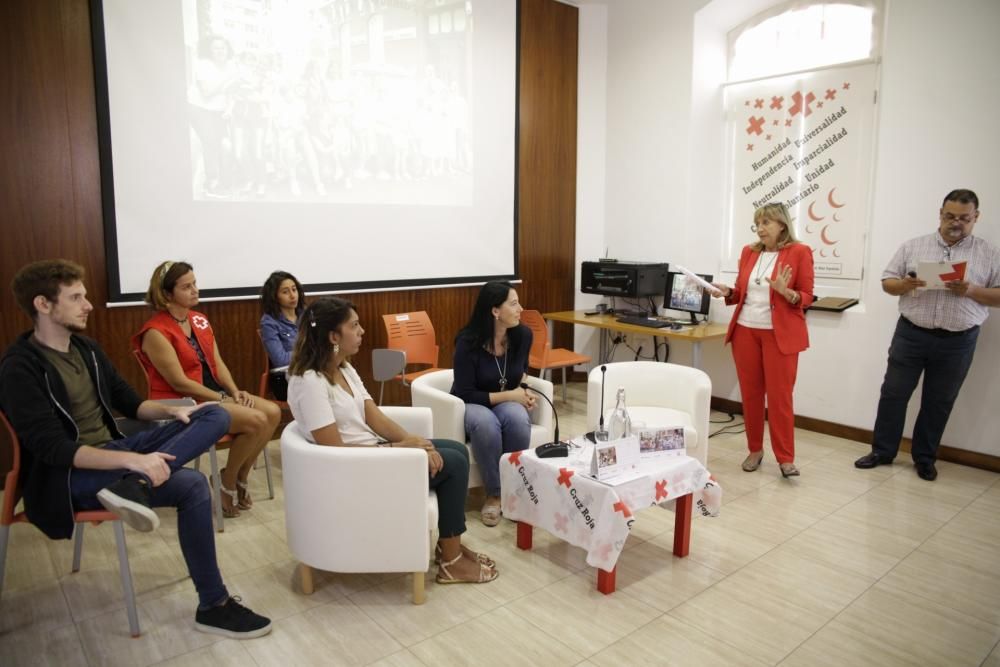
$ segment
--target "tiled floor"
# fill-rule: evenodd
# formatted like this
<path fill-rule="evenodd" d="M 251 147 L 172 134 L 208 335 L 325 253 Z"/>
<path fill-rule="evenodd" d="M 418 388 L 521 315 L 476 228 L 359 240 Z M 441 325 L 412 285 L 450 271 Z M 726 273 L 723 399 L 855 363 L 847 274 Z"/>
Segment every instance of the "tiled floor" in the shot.
<path fill-rule="evenodd" d="M 868 449 L 860 444 L 799 430 L 796 437 L 801 479 L 783 480 L 770 454 L 758 473 L 742 473 L 743 435 L 721 435 L 711 438 L 709 464 L 725 492 L 721 517 L 695 519 L 690 557 L 672 557 L 672 514 L 654 508 L 640 514 L 619 564 L 617 593 L 601 596 L 581 551 L 537 530 L 532 553 L 515 549 L 513 523 L 486 529 L 470 511 L 467 542 L 496 559 L 502 572 L 498 581 L 483 586 L 437 586 L 430 575 L 425 606 L 409 604 L 410 578 L 400 575 L 320 575 L 314 595 L 304 597 L 292 586 L 295 565 L 285 544 L 278 443 L 271 446 L 279 490 L 275 501 L 265 500 L 263 471 L 253 479 L 257 504 L 217 537 L 219 557 L 229 589 L 276 622 L 271 636 L 244 642 L 226 640 L 192 630 L 196 599 L 178 549 L 173 517 L 164 511 L 162 528 L 153 534 L 128 533 L 131 561 L 138 592 L 143 636 L 130 639 L 121 596 L 112 531 L 106 526 L 88 529 L 82 572 L 70 575 L 71 543 L 49 541 L 30 526 L 13 527 L 0 615 L 0 664 L 115 665 L 518 665 L 986 665 L 1000 667 L 1000 475 L 943 463 L 936 483 L 920 481 L 902 456 L 895 466 L 856 471 L 850 462 Z M 585 430 L 585 391 L 577 384 L 566 403 L 558 402 L 564 434 Z"/>

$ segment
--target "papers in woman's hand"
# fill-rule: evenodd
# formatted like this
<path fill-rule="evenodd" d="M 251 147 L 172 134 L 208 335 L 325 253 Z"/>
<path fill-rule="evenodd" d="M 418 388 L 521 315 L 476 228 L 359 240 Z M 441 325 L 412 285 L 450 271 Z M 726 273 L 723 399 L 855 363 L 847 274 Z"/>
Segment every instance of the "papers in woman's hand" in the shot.
<path fill-rule="evenodd" d="M 688 269 L 680 265 L 675 265 L 674 268 L 683 273 L 687 277 L 692 280 L 703 289 L 714 295 L 721 296 L 721 291 L 710 283 Z"/>

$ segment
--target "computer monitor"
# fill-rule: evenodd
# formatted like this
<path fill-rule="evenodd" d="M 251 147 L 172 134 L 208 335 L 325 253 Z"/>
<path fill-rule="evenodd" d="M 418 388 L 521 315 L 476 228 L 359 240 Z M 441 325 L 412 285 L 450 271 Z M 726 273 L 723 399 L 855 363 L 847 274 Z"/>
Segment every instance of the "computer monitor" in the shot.
<path fill-rule="evenodd" d="M 682 272 L 668 272 L 664 301 L 664 308 L 690 313 L 691 323 L 697 323 L 696 315 L 708 316 L 710 307 L 711 294 Z M 706 274 L 695 274 L 707 282 L 711 282 L 714 277 Z"/>

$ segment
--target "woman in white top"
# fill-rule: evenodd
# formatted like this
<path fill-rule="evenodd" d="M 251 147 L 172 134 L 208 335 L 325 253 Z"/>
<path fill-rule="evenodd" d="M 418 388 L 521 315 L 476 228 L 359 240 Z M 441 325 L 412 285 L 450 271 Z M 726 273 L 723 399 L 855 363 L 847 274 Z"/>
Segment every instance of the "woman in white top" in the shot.
<path fill-rule="evenodd" d="M 742 399 L 749 453 L 742 465 L 744 471 L 755 472 L 762 463 L 765 408 L 765 396 L 771 444 L 782 475 L 788 477 L 800 475 L 794 463 L 794 416 L 792 397 L 797 370 L 798 354 L 808 348 L 808 335 L 804 311 L 812 303 L 814 276 L 812 249 L 797 241 L 785 204 L 772 203 L 755 210 L 753 228 L 759 239 L 742 250 L 735 286 L 715 285 L 727 303 L 736 305 L 726 338 L 731 343 Z"/>
<path fill-rule="evenodd" d="M 334 446 L 372 446 L 420 448 L 427 452 L 429 486 L 436 491 L 439 510 L 439 540 L 436 551 L 439 568 L 438 583 L 485 583 L 497 578 L 497 569 L 493 561 L 462 546 L 461 535 L 466 530 L 464 509 L 468 483 L 469 453 L 463 444 L 447 440 L 428 440 L 408 433 L 380 410 L 364 387 L 357 373 L 347 360 L 360 349 L 364 332 L 353 304 L 335 297 L 322 297 L 308 306 L 299 319 L 299 328 L 289 372 L 288 401 L 293 415 L 309 439 L 319 445 Z"/>

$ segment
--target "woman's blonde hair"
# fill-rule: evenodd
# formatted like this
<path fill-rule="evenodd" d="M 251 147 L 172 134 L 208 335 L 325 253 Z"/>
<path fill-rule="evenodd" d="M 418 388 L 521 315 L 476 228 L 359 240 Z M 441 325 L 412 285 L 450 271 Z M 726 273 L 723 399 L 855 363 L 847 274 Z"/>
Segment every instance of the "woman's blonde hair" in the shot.
<path fill-rule="evenodd" d="M 194 268 L 186 262 L 165 261 L 158 265 L 152 274 L 145 298 L 145 302 L 156 310 L 166 310 L 169 301 L 168 296 L 173 290 L 178 280 Z"/>
<path fill-rule="evenodd" d="M 783 248 L 787 245 L 798 242 L 794 230 L 787 207 L 782 202 L 767 204 L 757 209 L 754 214 L 753 218 L 755 226 L 765 219 L 773 220 L 782 224 L 784 228 L 778 238 L 777 249 Z M 759 252 L 764 250 L 764 244 L 759 240 L 750 246 L 753 251 Z"/>

